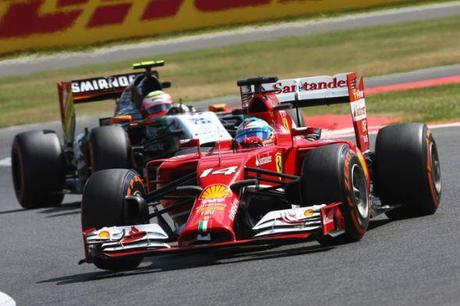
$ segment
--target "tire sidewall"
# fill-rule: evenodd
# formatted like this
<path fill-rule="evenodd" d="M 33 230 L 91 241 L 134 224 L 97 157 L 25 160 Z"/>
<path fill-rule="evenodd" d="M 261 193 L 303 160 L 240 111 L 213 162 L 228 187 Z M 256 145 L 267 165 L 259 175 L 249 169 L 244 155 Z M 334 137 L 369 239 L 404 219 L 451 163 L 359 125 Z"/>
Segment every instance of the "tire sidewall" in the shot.
<path fill-rule="evenodd" d="M 355 240 L 359 240 L 365 233 L 368 227 L 370 218 L 370 203 L 369 190 L 367 181 L 365 187 L 366 209 L 367 213 L 363 216 L 359 211 L 356 200 L 353 194 L 353 171 L 360 171 L 361 173 L 362 179 L 366 180 L 363 168 L 359 159 L 353 151 L 348 149 L 343 151 L 342 165 L 343 189 L 343 197 L 342 210 L 345 220 L 345 229 L 347 236 Z"/>
<path fill-rule="evenodd" d="M 12 164 L 12 176 L 15 193 L 19 203 L 25 208 L 33 208 L 45 206 L 55 206 L 60 204 L 64 196 L 63 191 L 65 180 L 65 163 L 62 149 L 58 136 L 52 131 L 32 131 L 26 132 L 16 135 L 13 141 L 11 152 Z"/>
<path fill-rule="evenodd" d="M 437 156 L 439 163 L 439 155 L 437 151 L 437 147 L 432 135 L 431 130 L 427 129 L 425 135 L 425 141 L 426 161 L 425 165 L 427 170 L 426 173 L 426 179 L 428 186 L 429 197 L 431 198 L 432 202 L 432 208 L 433 212 L 438 209 L 442 192 L 441 173 L 439 167 L 439 176 L 440 184 L 439 193 L 435 185 L 435 182 L 433 177 L 434 169 L 435 165 L 433 160 L 434 154 Z M 435 150 L 437 152 L 432 152 Z"/>
<path fill-rule="evenodd" d="M 29 206 L 25 200 L 24 195 L 25 197 L 25 181 L 24 166 L 23 155 L 21 147 L 16 139 L 15 140 L 12 147 L 11 157 L 12 159 L 12 174 L 13 184 L 16 196 L 19 203 L 25 208 L 29 208 Z"/>

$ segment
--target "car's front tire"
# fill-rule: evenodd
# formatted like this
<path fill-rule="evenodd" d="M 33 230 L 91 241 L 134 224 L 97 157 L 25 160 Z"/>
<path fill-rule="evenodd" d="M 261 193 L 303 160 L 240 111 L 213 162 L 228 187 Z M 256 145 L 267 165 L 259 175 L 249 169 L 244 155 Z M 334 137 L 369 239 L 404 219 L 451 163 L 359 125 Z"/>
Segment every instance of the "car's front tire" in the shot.
<path fill-rule="evenodd" d="M 99 229 L 104 227 L 131 225 L 147 222 L 148 210 L 141 211 L 137 219 L 129 219 L 125 214 L 124 200 L 126 196 L 137 194 L 144 196 L 144 187 L 141 179 L 135 171 L 124 169 L 109 169 L 96 172 L 89 178 L 83 192 L 81 218 L 83 231 L 93 228 Z M 94 263 L 100 269 L 116 271 L 135 269 L 142 260 L 142 256 L 115 258 L 111 258 L 104 256 L 99 256 L 92 259 Z"/>
<path fill-rule="evenodd" d="M 342 202 L 340 208 L 344 218 L 345 224 L 345 233 L 337 238 L 325 237 L 319 240 L 320 243 L 327 244 L 358 241 L 362 238 L 368 227 L 370 216 L 370 202 L 368 181 L 366 177 L 364 167 L 357 154 L 344 144 L 332 144 L 308 151 L 305 156 L 302 167 L 302 194 L 303 202 L 307 205 L 321 204 L 335 202 Z"/>

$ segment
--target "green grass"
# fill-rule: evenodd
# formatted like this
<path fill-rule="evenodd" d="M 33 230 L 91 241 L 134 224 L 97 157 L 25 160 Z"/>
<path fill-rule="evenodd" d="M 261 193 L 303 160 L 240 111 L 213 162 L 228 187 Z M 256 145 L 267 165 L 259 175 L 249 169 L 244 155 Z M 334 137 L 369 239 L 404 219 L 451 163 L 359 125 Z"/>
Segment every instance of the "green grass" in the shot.
<path fill-rule="evenodd" d="M 367 100 L 369 104 L 369 114 L 386 114 L 390 113 L 400 118 L 401 121 L 409 121 L 430 122 L 456 120 L 460 120 L 460 84 L 453 84 L 443 86 L 389 93 L 370 96 Z"/>
<path fill-rule="evenodd" d="M 413 70 L 422 68 L 459 63 L 460 37 L 460 18 L 456 17 L 422 22 L 417 22 L 349 31 L 244 44 L 236 46 L 155 57 L 166 59 L 167 65 L 160 69 L 161 77 L 173 81 L 173 87 L 169 91 L 176 100 L 182 98 L 184 102 L 226 95 L 238 95 L 236 80 L 256 75 L 277 75 L 282 78 L 329 74 L 348 71 L 356 71 L 366 77 Z M 0 126 L 4 126 L 41 121 L 58 120 L 59 116 L 57 102 L 56 81 L 107 75 L 128 71 L 132 62 L 124 61 L 119 63 L 104 65 L 94 65 L 56 71 L 50 71 L 27 76 L 0 79 Z M 77 110 L 79 115 L 113 110 L 113 102 L 84 105 Z M 382 105 L 389 113 L 393 109 Z"/>
<path fill-rule="evenodd" d="M 406 122 L 435 122 L 456 120 L 460 120 L 460 83 L 440 86 L 395 92 L 382 93 L 373 95 L 366 97 L 367 111 L 368 116 L 378 115 L 393 116 L 397 121 Z M 349 106 L 341 105 L 332 105 L 334 106 L 318 107 L 303 110 L 306 116 L 330 113 L 341 114 L 350 114 Z"/>

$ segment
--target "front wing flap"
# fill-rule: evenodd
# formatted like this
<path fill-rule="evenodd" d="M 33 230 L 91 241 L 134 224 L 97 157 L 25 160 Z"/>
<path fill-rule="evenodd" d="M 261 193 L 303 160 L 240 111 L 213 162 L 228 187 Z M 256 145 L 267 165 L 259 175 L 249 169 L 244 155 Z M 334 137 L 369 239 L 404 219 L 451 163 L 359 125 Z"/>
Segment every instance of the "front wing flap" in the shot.
<path fill-rule="evenodd" d="M 336 236 L 344 232 L 344 221 L 340 209 L 340 202 L 318 205 L 303 207 L 295 207 L 288 209 L 273 211 L 268 213 L 251 229 L 256 232 L 255 237 L 283 234 L 298 232 L 308 232 L 315 233 L 319 235 L 327 235 Z"/>
<path fill-rule="evenodd" d="M 232 241 L 218 242 L 180 247 L 175 244 L 167 244 L 171 240 L 159 224 L 147 224 L 127 226 L 107 227 L 98 230 L 92 229 L 83 234 L 86 248 L 87 262 L 91 262 L 93 257 L 102 255 L 112 257 L 128 256 L 138 254 L 163 254 L 197 250 L 209 248 L 228 247 L 254 244 L 279 243 L 283 241 L 314 239 L 324 235 L 335 237 L 343 233 L 345 228 L 344 221 L 340 208 L 341 202 L 318 205 L 306 207 L 295 207 L 288 209 L 269 212 L 253 227 L 254 235 L 251 239 Z"/>
<path fill-rule="evenodd" d="M 295 208 L 282 210 L 272 211 L 268 213 L 251 229 L 256 232 L 255 237 L 291 232 L 297 232 L 321 230 L 322 228 L 320 208 L 326 205 L 315 205 L 317 206 Z"/>
<path fill-rule="evenodd" d="M 105 253 L 138 250 L 140 249 L 145 250 L 168 248 L 171 246 L 165 242 L 169 237 L 158 224 L 143 224 L 141 225 L 110 227 L 105 227 L 98 230 L 94 230 L 88 233 L 84 233 L 85 243 L 88 249 L 88 254 L 93 254 L 96 249 L 98 253 Z"/>

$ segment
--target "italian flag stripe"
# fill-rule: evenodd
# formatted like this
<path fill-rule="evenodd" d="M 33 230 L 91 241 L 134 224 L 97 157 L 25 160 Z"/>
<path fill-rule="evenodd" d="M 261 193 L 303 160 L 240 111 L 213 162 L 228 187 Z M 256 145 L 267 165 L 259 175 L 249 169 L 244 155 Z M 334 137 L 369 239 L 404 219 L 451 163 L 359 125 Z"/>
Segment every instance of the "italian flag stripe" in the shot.
<path fill-rule="evenodd" d="M 207 227 L 208 221 L 200 221 L 198 226 L 198 230 L 201 232 L 205 232 L 207 231 Z"/>

